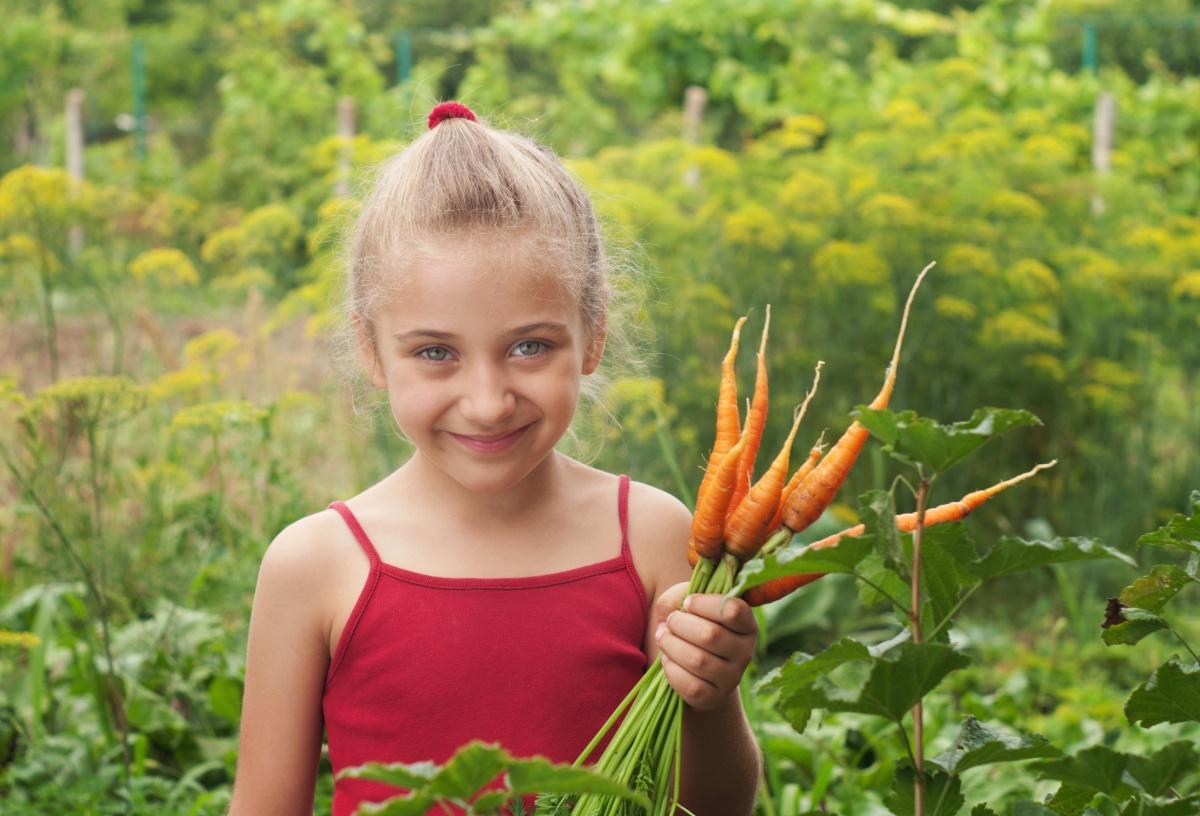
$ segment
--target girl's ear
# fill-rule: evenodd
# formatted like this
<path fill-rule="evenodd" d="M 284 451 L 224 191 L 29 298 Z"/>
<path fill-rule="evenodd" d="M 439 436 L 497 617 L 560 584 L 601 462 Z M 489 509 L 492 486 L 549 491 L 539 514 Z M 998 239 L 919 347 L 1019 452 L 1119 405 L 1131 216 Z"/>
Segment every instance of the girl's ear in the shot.
<path fill-rule="evenodd" d="M 597 368 L 601 361 L 606 339 L 606 323 L 603 319 L 593 333 L 583 363 L 582 372 L 585 376 L 592 374 Z"/>
<path fill-rule="evenodd" d="M 373 384 L 380 388 L 386 388 L 387 384 L 383 374 L 375 342 L 374 332 L 368 320 L 357 313 L 352 316 L 356 338 L 357 347 L 364 364 L 370 373 L 370 378 Z"/>

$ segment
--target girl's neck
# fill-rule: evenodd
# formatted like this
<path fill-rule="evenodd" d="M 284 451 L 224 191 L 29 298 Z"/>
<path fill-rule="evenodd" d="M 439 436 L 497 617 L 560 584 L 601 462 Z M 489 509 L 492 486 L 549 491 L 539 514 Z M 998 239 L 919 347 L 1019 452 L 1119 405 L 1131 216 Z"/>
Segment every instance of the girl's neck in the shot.
<path fill-rule="evenodd" d="M 518 483 L 503 491 L 491 492 L 473 491 L 456 481 L 417 451 L 396 474 L 404 488 L 408 498 L 435 512 L 445 519 L 460 522 L 469 527 L 476 526 L 481 518 L 493 524 L 518 526 L 545 512 L 547 502 L 561 494 L 560 488 L 572 460 L 553 450 L 539 465 Z"/>

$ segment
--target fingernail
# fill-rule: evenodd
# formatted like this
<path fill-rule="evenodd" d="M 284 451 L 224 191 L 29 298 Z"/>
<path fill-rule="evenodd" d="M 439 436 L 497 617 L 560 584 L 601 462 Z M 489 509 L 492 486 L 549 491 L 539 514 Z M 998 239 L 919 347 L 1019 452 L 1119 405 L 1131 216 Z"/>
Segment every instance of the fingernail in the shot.
<path fill-rule="evenodd" d="M 655 641 L 661 640 L 668 628 L 665 623 L 660 623 L 657 627 L 655 633 Z"/>
<path fill-rule="evenodd" d="M 693 600 L 691 596 L 687 596 L 684 600 L 682 605 L 684 610 L 690 612 L 691 610 Z"/>
<path fill-rule="evenodd" d="M 678 612 L 679 611 L 671 611 L 673 612 L 669 613 L 665 621 L 665 623 L 669 624 L 669 623 Z"/>

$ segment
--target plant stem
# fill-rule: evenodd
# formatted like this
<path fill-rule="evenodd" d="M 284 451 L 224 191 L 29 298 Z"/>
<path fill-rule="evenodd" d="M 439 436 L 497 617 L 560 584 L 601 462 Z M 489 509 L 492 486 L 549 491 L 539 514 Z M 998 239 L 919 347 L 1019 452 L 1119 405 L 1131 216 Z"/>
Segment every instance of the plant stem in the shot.
<path fill-rule="evenodd" d="M 1200 663 L 1200 658 L 1188 643 L 1174 627 L 1169 627 L 1172 632 L 1197 663 Z"/>
<path fill-rule="evenodd" d="M 964 603 L 972 596 L 978 587 L 982 585 L 982 581 L 964 593 L 941 622 L 940 622 L 928 636 L 929 641 L 934 639 L 940 632 L 951 620 Z"/>
<path fill-rule="evenodd" d="M 913 532 L 910 610 L 910 616 L 913 644 L 922 643 L 921 623 L 920 619 L 921 609 L 920 581 L 921 575 L 921 550 L 927 497 L 930 481 L 922 476 L 918 489 L 916 526 Z M 912 711 L 913 723 L 914 803 L 915 816 L 925 816 L 925 804 L 924 800 L 925 788 L 923 770 L 923 700 L 918 699 Z"/>

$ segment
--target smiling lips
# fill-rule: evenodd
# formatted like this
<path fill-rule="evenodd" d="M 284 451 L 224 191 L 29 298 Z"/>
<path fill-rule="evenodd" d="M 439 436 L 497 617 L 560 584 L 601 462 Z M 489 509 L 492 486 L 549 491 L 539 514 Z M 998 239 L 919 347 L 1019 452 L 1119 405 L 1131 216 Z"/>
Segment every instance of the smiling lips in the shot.
<path fill-rule="evenodd" d="M 449 432 L 451 436 L 463 445 L 473 451 L 481 453 L 495 453 L 503 451 L 512 446 L 531 425 L 526 425 L 506 434 L 498 436 L 470 436 L 457 434 Z"/>

